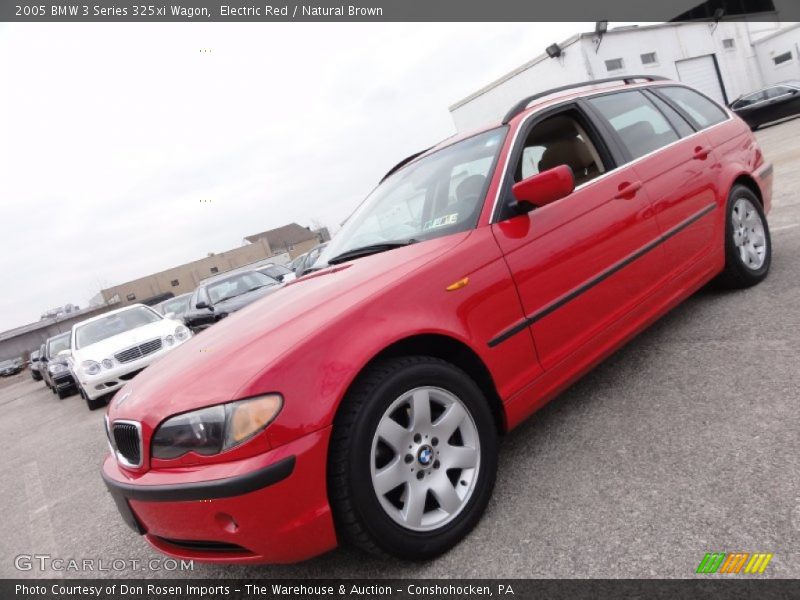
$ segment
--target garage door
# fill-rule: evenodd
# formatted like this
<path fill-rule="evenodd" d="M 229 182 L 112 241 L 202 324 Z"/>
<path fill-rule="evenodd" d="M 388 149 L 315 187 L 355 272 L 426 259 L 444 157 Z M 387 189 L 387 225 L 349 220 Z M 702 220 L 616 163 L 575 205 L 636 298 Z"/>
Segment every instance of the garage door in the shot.
<path fill-rule="evenodd" d="M 679 80 L 695 88 L 722 104 L 726 104 L 722 86 L 716 67 L 713 55 L 708 55 L 675 62 Z"/>

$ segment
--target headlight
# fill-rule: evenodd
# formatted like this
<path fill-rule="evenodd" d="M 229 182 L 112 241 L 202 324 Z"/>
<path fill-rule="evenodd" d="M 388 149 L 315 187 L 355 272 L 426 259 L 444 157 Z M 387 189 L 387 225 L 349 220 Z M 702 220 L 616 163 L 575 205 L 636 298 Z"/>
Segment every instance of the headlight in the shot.
<path fill-rule="evenodd" d="M 190 337 L 190 332 L 188 328 L 183 325 L 179 325 L 175 330 L 174 337 L 179 341 L 184 341 Z"/>
<path fill-rule="evenodd" d="M 81 362 L 81 367 L 87 375 L 95 375 L 99 373 L 101 369 L 101 365 L 95 361 L 88 360 Z"/>
<path fill-rule="evenodd" d="M 172 335 L 169 335 L 165 336 L 164 341 L 167 346 L 171 346 L 175 343 L 175 339 Z"/>
<path fill-rule="evenodd" d="M 66 370 L 67 368 L 66 366 L 60 363 L 51 363 L 48 365 L 48 369 L 51 374 L 55 374 L 60 373 Z"/>
<path fill-rule="evenodd" d="M 165 459 L 173 459 L 192 451 L 202 455 L 214 455 L 234 447 L 248 440 L 264 429 L 277 415 L 282 407 L 282 399 L 279 394 L 268 395 L 215 406 L 175 416 L 163 422 L 157 429 L 152 440 L 152 454 L 154 458 Z"/>
<path fill-rule="evenodd" d="M 101 363 L 103 368 L 107 369 L 111 369 L 114 365 L 114 361 L 110 358 L 106 358 Z"/>

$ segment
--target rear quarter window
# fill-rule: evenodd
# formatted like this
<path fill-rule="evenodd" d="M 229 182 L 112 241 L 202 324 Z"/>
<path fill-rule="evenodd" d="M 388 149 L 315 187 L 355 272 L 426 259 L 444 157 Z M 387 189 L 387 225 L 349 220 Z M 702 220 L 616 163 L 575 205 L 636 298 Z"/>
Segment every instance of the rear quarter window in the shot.
<path fill-rule="evenodd" d="M 658 87 L 658 92 L 676 105 L 701 129 L 709 127 L 725 121 L 728 117 L 727 113 L 713 102 L 701 94 L 691 89 L 682 87 L 667 87 Z"/>
<path fill-rule="evenodd" d="M 631 91 L 590 98 L 589 102 L 595 107 L 617 133 L 634 160 L 678 140 L 679 136 L 664 115 L 641 92 Z"/>

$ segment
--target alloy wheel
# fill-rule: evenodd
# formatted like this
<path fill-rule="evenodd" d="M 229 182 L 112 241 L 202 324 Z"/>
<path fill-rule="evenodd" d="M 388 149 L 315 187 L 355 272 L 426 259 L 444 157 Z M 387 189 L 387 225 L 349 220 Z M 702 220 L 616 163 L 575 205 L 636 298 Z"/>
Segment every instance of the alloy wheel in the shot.
<path fill-rule="evenodd" d="M 738 198 L 733 205 L 731 219 L 733 230 L 733 241 L 743 265 L 754 272 L 763 266 L 768 251 L 764 224 L 759 213 L 748 198 Z"/>
<path fill-rule="evenodd" d="M 452 521 L 468 503 L 474 491 L 480 467 L 480 440 L 475 421 L 463 402 L 449 391 L 436 387 L 419 387 L 405 393 L 395 400 L 383 414 L 373 437 L 370 461 L 371 481 L 382 508 L 393 521 L 407 529 L 424 532 L 437 529 Z"/>

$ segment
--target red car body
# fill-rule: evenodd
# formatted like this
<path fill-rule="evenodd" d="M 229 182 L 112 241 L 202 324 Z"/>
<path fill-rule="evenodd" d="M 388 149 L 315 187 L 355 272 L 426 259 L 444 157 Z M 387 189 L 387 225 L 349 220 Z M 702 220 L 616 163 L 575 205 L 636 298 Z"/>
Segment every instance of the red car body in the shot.
<path fill-rule="evenodd" d="M 500 430 L 509 431 L 632 337 L 718 274 L 724 267 L 724 207 L 729 191 L 737 181 L 753 189 L 768 211 L 773 177 L 748 126 L 735 116 L 613 170 L 560 201 L 506 220 L 491 222 L 501 183 L 519 129 L 530 116 L 563 102 L 598 92 L 584 89 L 544 98 L 511 119 L 476 229 L 361 258 L 311 274 L 220 322 L 142 373 L 110 402 L 107 421 L 132 420 L 141 423 L 142 466 L 128 469 L 109 454 L 102 473 L 126 520 L 160 551 L 176 557 L 223 562 L 294 562 L 334 549 L 338 545 L 326 489 L 326 457 L 337 408 L 358 374 L 377 356 L 414 350 L 448 358 L 473 376 L 490 400 Z M 276 420 L 250 442 L 208 458 L 192 453 L 175 460 L 152 460 L 147 449 L 156 426 L 176 413 L 267 393 L 281 393 L 285 405 Z"/>

